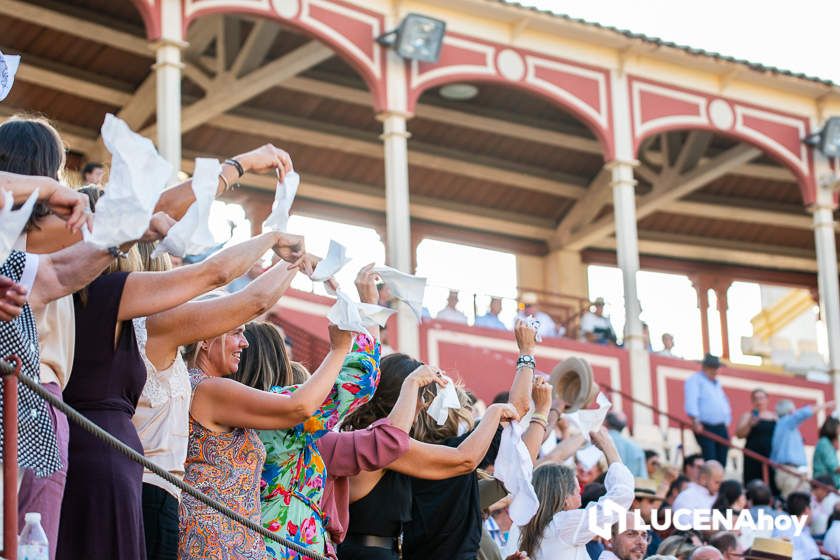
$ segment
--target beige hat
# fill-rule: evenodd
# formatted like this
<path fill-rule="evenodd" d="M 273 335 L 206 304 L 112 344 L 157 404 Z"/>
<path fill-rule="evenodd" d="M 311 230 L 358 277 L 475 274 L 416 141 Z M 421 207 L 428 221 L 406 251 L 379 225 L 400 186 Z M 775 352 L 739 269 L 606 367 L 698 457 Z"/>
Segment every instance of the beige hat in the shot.
<path fill-rule="evenodd" d="M 525 305 L 532 305 L 538 303 L 538 297 L 536 293 L 530 292 L 524 292 L 520 298 L 520 302 Z"/>
<path fill-rule="evenodd" d="M 649 479 L 637 478 L 635 480 L 635 492 L 634 494 L 635 498 L 657 500 L 662 501 L 663 497 L 657 494 L 658 487 L 655 481 Z"/>
<path fill-rule="evenodd" d="M 756 537 L 753 542 L 752 546 L 744 554 L 745 559 L 762 560 L 790 560 L 793 555 L 793 545 L 790 541 L 774 538 Z"/>
<path fill-rule="evenodd" d="M 598 393 L 598 387 L 594 380 L 592 370 L 588 362 L 580 358 L 574 357 L 565 360 L 554 367 L 550 376 L 550 382 L 554 389 L 555 395 L 566 403 L 566 408 L 564 412 L 573 412 L 590 404 L 594 401 Z"/>

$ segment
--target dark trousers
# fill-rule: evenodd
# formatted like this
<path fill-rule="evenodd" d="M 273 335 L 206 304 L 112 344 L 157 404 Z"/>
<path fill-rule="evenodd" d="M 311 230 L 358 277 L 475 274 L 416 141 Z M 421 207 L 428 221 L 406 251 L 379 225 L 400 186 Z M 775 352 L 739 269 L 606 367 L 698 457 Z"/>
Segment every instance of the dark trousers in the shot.
<path fill-rule="evenodd" d="M 702 456 L 705 461 L 712 460 L 717 460 L 724 468 L 726 465 L 729 446 L 717 442 L 711 439 L 695 433 L 696 440 L 701 449 Z M 726 424 L 710 424 L 702 423 L 704 430 L 719 436 L 729 442 L 729 437 Z"/>
<path fill-rule="evenodd" d="M 169 493 L 157 486 L 144 483 L 142 490 L 142 499 L 147 560 L 177 560 L 179 532 L 178 500 Z"/>

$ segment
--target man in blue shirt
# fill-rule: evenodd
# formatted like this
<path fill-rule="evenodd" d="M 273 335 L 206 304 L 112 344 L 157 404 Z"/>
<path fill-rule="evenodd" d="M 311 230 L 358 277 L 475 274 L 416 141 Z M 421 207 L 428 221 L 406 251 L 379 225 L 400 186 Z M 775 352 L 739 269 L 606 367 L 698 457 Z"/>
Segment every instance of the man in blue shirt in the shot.
<path fill-rule="evenodd" d="M 685 381 L 685 410 L 692 422 L 696 440 L 701 449 L 704 461 L 715 460 L 725 467 L 727 458 L 728 446 L 701 435 L 701 431 L 709 432 L 729 441 L 728 426 L 731 422 L 731 408 L 727 397 L 717 377 L 721 364 L 719 358 L 710 354 L 706 354 L 701 365 L 701 370 L 692 375 Z"/>
<path fill-rule="evenodd" d="M 604 422 L 609 434 L 613 441 L 622 461 L 629 469 L 635 478 L 643 479 L 647 479 L 648 475 L 645 458 L 645 454 L 640 446 L 628 438 L 622 435 L 622 431 L 626 427 L 627 421 L 626 416 L 620 412 L 609 411 Z"/>
<path fill-rule="evenodd" d="M 502 299 L 494 296 L 491 300 L 488 313 L 475 319 L 475 326 L 478 327 L 502 330 L 507 330 L 507 328 L 498 316 L 502 308 Z"/>
<path fill-rule="evenodd" d="M 797 410 L 791 400 L 785 399 L 779 401 L 776 405 L 777 420 L 772 437 L 770 459 L 775 462 L 786 466 L 807 477 L 807 459 L 802 435 L 799 430 L 799 426 L 819 410 L 834 406 L 833 400 L 818 406 L 807 405 Z M 808 491 L 809 487 L 807 478 L 800 478 L 793 474 L 781 469 L 775 469 L 775 480 L 781 496 L 785 498 L 793 492 Z"/>

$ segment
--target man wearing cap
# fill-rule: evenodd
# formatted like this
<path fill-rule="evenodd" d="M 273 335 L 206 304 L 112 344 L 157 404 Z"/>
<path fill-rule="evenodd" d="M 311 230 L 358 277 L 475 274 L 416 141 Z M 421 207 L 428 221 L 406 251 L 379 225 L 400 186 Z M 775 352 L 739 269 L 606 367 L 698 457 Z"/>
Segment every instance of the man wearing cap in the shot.
<path fill-rule="evenodd" d="M 616 344 L 617 339 L 609 318 L 604 315 L 605 300 L 601 297 L 597 297 L 592 304 L 594 311 L 587 311 L 581 319 L 580 330 L 581 339 L 587 341 L 599 344 Z"/>
<path fill-rule="evenodd" d="M 604 423 L 618 451 L 623 463 L 629 468 L 634 477 L 646 479 L 648 476 L 644 452 L 640 446 L 622 434 L 627 422 L 626 416 L 621 412 L 611 411 L 607 413 Z"/>
<path fill-rule="evenodd" d="M 700 434 L 702 430 L 716 435 L 725 440 L 729 441 L 728 426 L 731 422 L 731 410 L 729 401 L 717 377 L 721 364 L 719 358 L 710 354 L 706 354 L 701 365 L 701 370 L 689 377 L 685 383 L 685 412 L 692 421 L 696 440 L 701 449 L 704 460 L 717 460 L 721 465 L 726 466 L 728 445 L 713 440 Z"/>
<path fill-rule="evenodd" d="M 465 314 L 456 308 L 459 301 L 459 292 L 456 290 L 450 290 L 447 300 L 447 306 L 437 313 L 436 319 L 461 324 L 467 324 L 467 318 Z"/>
<path fill-rule="evenodd" d="M 502 309 L 502 299 L 498 297 L 493 297 L 490 302 L 488 312 L 482 316 L 476 317 L 475 326 L 478 327 L 502 330 L 507 330 L 507 328 L 503 322 L 499 319 L 499 315 Z"/>
<path fill-rule="evenodd" d="M 565 335 L 566 329 L 563 325 L 558 326 L 550 316 L 539 308 L 537 294 L 529 293 L 524 293 L 520 302 L 521 309 L 517 317 L 522 320 L 527 320 L 532 317 L 539 322 L 537 333 L 540 337 L 561 337 Z"/>
<path fill-rule="evenodd" d="M 786 498 L 792 492 L 808 490 L 808 484 L 806 479 L 808 471 L 808 465 L 803 438 L 799 430 L 800 424 L 815 414 L 818 410 L 833 407 L 833 400 L 818 406 L 809 405 L 796 409 L 794 403 L 788 399 L 782 399 L 776 405 L 776 412 L 778 416 L 772 437 L 770 459 L 779 464 L 787 466 L 789 470 L 797 471 L 801 477 L 778 467 L 775 471 L 775 479 L 777 487 L 782 498 Z"/>

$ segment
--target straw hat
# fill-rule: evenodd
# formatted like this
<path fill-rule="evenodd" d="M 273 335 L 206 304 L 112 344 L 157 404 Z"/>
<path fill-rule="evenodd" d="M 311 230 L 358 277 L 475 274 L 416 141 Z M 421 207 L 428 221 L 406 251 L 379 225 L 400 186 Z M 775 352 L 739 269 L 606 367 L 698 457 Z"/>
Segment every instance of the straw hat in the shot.
<path fill-rule="evenodd" d="M 635 488 L 634 496 L 638 499 L 648 499 L 660 501 L 664 499 L 663 497 L 657 494 L 658 487 L 655 481 L 648 479 L 639 478 L 637 477 L 634 484 Z"/>
<path fill-rule="evenodd" d="M 598 387 L 594 380 L 592 370 L 588 362 L 580 358 L 572 357 L 556 365 L 551 373 L 550 378 L 556 397 L 563 400 L 566 404 L 565 412 L 573 412 L 594 402 L 598 392 Z"/>
<path fill-rule="evenodd" d="M 752 547 L 747 550 L 744 555 L 745 559 L 764 560 L 790 560 L 793 555 L 793 544 L 789 541 L 774 538 L 756 537 L 753 542 Z"/>

